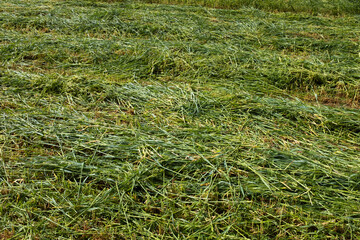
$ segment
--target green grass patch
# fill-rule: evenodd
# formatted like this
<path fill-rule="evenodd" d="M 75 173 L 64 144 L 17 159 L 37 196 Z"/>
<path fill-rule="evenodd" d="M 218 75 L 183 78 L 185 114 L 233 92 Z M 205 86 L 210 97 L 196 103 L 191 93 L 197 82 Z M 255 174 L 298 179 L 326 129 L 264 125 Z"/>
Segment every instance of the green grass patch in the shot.
<path fill-rule="evenodd" d="M 287 1 L 281 0 L 140 0 L 143 2 L 150 3 L 173 4 L 190 5 L 210 7 L 214 8 L 237 9 L 244 7 L 251 7 L 261 9 L 266 11 L 285 12 L 305 12 L 311 14 L 328 14 L 332 15 L 355 14 L 360 14 L 360 4 L 355 0 L 285 0 Z"/>
<path fill-rule="evenodd" d="M 360 37 L 359 16 L 345 13 L 342 17 L 312 14 L 306 9 L 301 13 L 265 11 L 253 8 L 229 9 L 206 8 L 198 6 L 161 5 L 132 2 L 56 1 L 23 1 L 8 0 L 0 2 L 0 239 L 274 239 L 360 239 L 360 178 L 359 43 Z"/>

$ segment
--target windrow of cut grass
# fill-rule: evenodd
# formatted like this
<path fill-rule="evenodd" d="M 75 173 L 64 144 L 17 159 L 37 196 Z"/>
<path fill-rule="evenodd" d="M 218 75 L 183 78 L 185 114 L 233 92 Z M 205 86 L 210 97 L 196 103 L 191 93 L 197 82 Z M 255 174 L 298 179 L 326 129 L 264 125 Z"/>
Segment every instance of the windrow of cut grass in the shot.
<path fill-rule="evenodd" d="M 137 2 L 41 1 L 24 1 L 7 0 L 0 3 L 0 209 L 0 238 L 29 239 L 238 239 L 274 238 L 283 239 L 356 239 L 360 237 L 360 170 L 359 51 L 359 16 L 329 17 L 289 13 L 270 13 L 248 7 L 237 10 L 213 9 L 200 7 L 145 4 Z"/>

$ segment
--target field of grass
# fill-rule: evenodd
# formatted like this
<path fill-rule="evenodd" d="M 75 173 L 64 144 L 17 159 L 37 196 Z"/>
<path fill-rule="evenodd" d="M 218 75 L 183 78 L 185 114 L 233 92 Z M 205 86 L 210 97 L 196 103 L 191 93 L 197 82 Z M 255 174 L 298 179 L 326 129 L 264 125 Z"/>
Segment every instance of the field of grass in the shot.
<path fill-rule="evenodd" d="M 341 15 L 266 11 L 253 8 L 221 9 L 179 5 L 160 5 L 129 1 L 114 2 L 39 0 L 2 0 L 0 4 L 0 239 L 360 239 L 360 231 L 360 16 L 343 11 Z"/>
<path fill-rule="evenodd" d="M 263 10 L 267 11 L 284 12 L 306 12 L 310 14 L 340 15 L 347 14 L 360 14 L 360 4 L 358 0 L 139 0 L 142 2 L 151 3 L 174 4 L 180 4 L 218 8 L 235 9 L 243 7 L 252 7 Z M 115 0 L 102 0 L 105 1 L 117 1 Z"/>

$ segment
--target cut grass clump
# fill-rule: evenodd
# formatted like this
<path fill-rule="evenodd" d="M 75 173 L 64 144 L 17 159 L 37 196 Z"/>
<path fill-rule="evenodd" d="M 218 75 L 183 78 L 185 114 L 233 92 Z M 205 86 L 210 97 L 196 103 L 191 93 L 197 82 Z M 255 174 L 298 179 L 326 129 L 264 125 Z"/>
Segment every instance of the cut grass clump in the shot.
<path fill-rule="evenodd" d="M 7 0 L 0 3 L 0 163 L 0 238 L 25 239 L 172 239 L 176 238 L 237 239 L 270 238 L 287 239 L 360 239 L 359 176 L 360 129 L 358 60 L 359 46 L 358 16 L 345 14 L 341 17 L 300 13 L 267 12 L 257 9 L 244 7 L 239 10 L 213 9 L 196 6 L 160 5 L 129 2 L 59 1 L 23 2 Z"/>

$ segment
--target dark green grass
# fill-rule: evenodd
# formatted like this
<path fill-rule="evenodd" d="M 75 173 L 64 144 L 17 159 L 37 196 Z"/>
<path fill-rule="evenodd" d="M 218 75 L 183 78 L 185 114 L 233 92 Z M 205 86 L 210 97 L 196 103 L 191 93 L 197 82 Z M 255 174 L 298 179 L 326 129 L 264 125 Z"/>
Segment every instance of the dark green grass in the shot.
<path fill-rule="evenodd" d="M 286 12 L 305 12 L 311 14 L 328 14 L 332 15 L 355 14 L 360 14 L 360 3 L 356 0 L 141 0 L 141 2 L 153 3 L 174 4 L 190 5 L 210 7 L 214 8 L 237 9 L 244 7 L 252 7 L 265 10 L 265 11 Z"/>
<path fill-rule="evenodd" d="M 5 1 L 0 3 L 0 185 L 0 238 L 25 239 L 312 239 L 356 239 L 360 237 L 360 182 L 359 39 L 359 16 L 329 17 L 287 13 L 269 13 L 255 9 L 225 10 L 200 7 L 76 1 Z"/>

